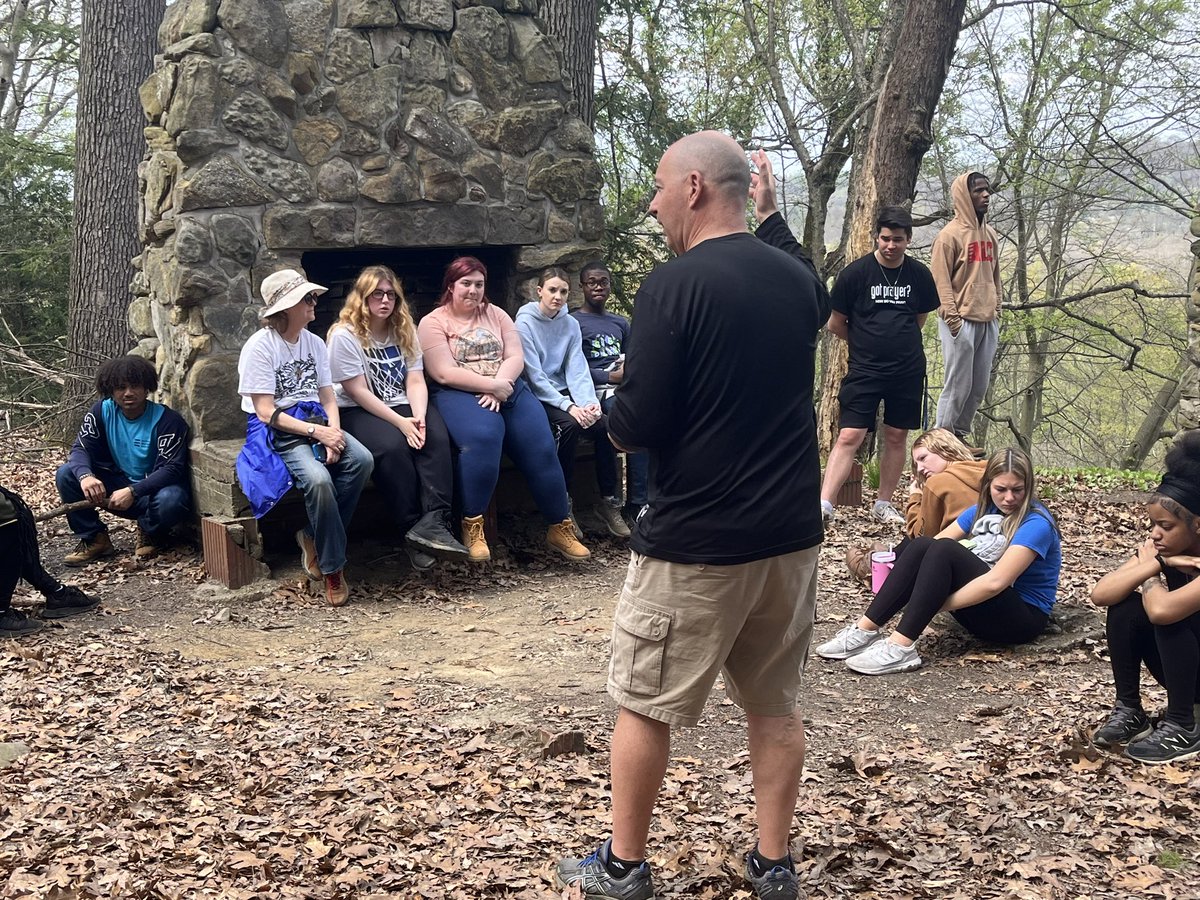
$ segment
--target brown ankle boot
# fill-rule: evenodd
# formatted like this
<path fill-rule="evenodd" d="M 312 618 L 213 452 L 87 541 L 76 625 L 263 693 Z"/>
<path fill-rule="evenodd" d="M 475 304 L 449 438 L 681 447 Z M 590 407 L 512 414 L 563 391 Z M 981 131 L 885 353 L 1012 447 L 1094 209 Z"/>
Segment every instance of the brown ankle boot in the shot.
<path fill-rule="evenodd" d="M 462 522 L 462 542 L 468 549 L 468 558 L 470 562 L 480 563 L 490 561 L 491 557 L 490 550 L 487 544 L 484 527 L 484 519 L 482 515 L 471 517 L 463 517 Z"/>
<path fill-rule="evenodd" d="M 566 560 L 576 562 L 586 560 L 591 556 L 590 552 L 575 536 L 574 528 L 569 517 L 560 523 L 549 526 L 546 537 L 547 546 L 559 553 Z"/>

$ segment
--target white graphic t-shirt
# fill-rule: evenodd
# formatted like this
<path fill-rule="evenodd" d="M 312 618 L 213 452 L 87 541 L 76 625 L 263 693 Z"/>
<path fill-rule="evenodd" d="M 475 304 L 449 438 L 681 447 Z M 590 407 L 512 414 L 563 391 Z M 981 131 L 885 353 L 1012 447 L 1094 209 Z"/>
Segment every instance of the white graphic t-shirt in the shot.
<path fill-rule="evenodd" d="M 277 408 L 287 408 L 301 401 L 318 401 L 318 388 L 332 385 L 327 349 L 323 341 L 316 335 L 306 329 L 301 331 L 296 344 L 289 344 L 273 329 L 264 327 L 251 336 L 242 349 L 238 362 L 239 382 L 238 390 L 242 397 L 241 409 L 249 414 L 254 412 L 252 394 L 272 394 Z"/>
<path fill-rule="evenodd" d="M 371 390 L 385 405 L 392 407 L 408 403 L 406 384 L 408 372 L 421 370 L 423 366 L 421 353 L 406 359 L 397 345 L 391 342 L 381 343 L 372 341 L 370 348 L 364 348 L 355 335 L 346 327 L 335 327 L 327 337 L 331 375 L 334 380 L 338 406 L 351 407 L 357 405 L 341 386 L 342 382 L 364 374 Z"/>

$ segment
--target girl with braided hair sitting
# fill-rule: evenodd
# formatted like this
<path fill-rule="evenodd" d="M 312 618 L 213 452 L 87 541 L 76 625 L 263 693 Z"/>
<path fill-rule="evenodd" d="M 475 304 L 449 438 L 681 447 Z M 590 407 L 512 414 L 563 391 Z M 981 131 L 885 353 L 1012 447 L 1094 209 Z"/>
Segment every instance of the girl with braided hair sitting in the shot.
<path fill-rule="evenodd" d="M 1166 473 L 1146 508 L 1150 529 L 1148 538 L 1122 566 L 1102 578 L 1093 589 L 1091 598 L 1094 604 L 1108 608 L 1106 633 L 1117 701 L 1107 721 L 1093 734 L 1095 743 L 1112 747 L 1126 745 L 1126 755 L 1145 764 L 1162 764 L 1200 757 L 1200 726 L 1197 722 L 1197 703 L 1200 692 L 1200 429 L 1184 433 L 1166 455 Z M 1168 702 L 1164 717 L 1154 726 L 1143 710 L 1140 693 L 1140 673 L 1143 663 L 1154 679 L 1167 689 Z"/>
<path fill-rule="evenodd" d="M 0 568 L 0 638 L 14 638 L 39 631 L 43 625 L 10 605 L 17 584 L 22 578 L 46 597 L 46 604 L 42 612 L 42 618 L 61 618 L 85 612 L 98 606 L 100 601 L 73 586 L 65 586 L 46 572 L 41 562 L 34 516 L 19 494 L 0 486 L 0 558 L 4 563 Z"/>

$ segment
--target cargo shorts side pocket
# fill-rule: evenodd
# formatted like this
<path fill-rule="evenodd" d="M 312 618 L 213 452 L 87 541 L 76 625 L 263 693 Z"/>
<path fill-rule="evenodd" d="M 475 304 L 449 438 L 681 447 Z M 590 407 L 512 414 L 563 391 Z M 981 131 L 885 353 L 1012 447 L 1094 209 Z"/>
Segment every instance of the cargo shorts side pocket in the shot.
<path fill-rule="evenodd" d="M 645 696 L 657 696 L 661 689 L 665 644 L 672 620 L 672 612 L 626 599 L 621 599 L 615 612 L 612 659 L 610 675 L 616 685 L 633 694 Z"/>

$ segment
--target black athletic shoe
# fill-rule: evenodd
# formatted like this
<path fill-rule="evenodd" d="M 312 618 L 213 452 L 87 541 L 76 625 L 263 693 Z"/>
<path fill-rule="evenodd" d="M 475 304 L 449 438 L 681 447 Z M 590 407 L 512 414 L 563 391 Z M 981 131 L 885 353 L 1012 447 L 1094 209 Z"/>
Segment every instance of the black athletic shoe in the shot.
<path fill-rule="evenodd" d="M 1118 704 L 1113 709 L 1107 721 L 1094 732 L 1093 741 L 1097 746 L 1114 747 L 1142 739 L 1150 735 L 1152 728 L 1151 722 L 1143 711 Z"/>
<path fill-rule="evenodd" d="M 100 599 L 88 595 L 75 586 L 68 585 L 62 587 L 48 595 L 41 616 L 46 619 L 58 619 L 81 614 L 95 608 L 100 605 Z"/>
<path fill-rule="evenodd" d="M 453 561 L 466 561 L 470 555 L 467 547 L 457 540 L 449 530 L 449 514 L 443 511 L 435 511 L 424 514 L 405 535 L 406 543 L 425 553 Z"/>
<path fill-rule="evenodd" d="M 7 638 L 16 638 L 37 632 L 44 627 L 41 623 L 27 617 L 24 613 L 12 608 L 9 608 L 0 613 L 0 637 Z"/>
<path fill-rule="evenodd" d="M 746 856 L 746 864 L 744 876 L 745 880 L 754 889 L 756 897 L 762 900 L 798 900 L 800 893 L 797 874 L 792 869 L 776 866 L 760 873 L 752 858 L 753 853 Z"/>
<path fill-rule="evenodd" d="M 1186 729 L 1173 721 L 1163 720 L 1147 738 L 1129 744 L 1126 750 L 1126 756 L 1139 762 L 1154 765 L 1186 761 L 1200 756 L 1200 726 L 1193 724 L 1192 729 Z"/>
<path fill-rule="evenodd" d="M 437 561 L 435 557 L 413 545 L 406 545 L 404 548 L 413 569 L 417 571 L 426 571 L 430 569 L 435 565 Z"/>

